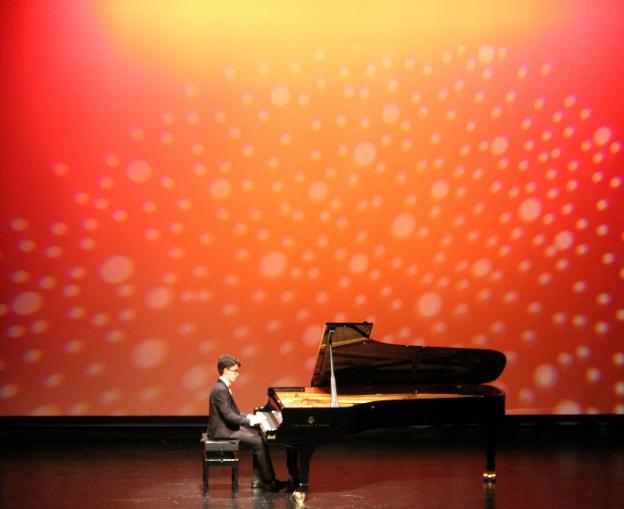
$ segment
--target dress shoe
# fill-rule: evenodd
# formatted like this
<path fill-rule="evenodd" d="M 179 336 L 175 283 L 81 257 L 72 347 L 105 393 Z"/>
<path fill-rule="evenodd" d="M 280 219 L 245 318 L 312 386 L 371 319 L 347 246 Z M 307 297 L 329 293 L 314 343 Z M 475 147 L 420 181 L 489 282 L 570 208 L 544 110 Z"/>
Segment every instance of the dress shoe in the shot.
<path fill-rule="evenodd" d="M 276 479 L 274 479 L 271 484 L 272 484 L 272 491 L 277 492 L 289 487 L 290 486 L 289 482 L 283 481 Z"/>
<path fill-rule="evenodd" d="M 278 492 L 287 487 L 288 483 L 284 481 L 281 481 L 277 479 L 272 479 L 274 480 L 268 481 L 256 480 L 252 481 L 251 488 L 254 489 L 258 489 L 263 491 L 274 492 Z"/>

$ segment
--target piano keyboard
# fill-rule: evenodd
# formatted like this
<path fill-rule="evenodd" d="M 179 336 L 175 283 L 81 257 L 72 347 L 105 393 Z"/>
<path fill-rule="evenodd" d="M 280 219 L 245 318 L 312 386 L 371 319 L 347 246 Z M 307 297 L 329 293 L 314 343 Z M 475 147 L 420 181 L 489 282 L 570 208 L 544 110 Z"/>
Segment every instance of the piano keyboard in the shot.
<path fill-rule="evenodd" d="M 266 433 L 266 432 L 275 431 L 281 424 L 283 420 L 281 412 L 277 411 L 256 411 L 256 415 L 262 415 L 265 419 L 259 423 L 262 430 Z"/>

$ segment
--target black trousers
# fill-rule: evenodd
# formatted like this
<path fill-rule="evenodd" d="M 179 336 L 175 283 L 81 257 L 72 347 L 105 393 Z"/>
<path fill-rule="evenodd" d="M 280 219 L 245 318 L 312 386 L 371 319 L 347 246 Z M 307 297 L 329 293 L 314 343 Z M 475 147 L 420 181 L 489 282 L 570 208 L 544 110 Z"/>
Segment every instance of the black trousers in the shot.
<path fill-rule="evenodd" d="M 243 444 L 251 448 L 253 456 L 254 476 L 254 480 L 271 481 L 276 478 L 269 451 L 269 447 L 263 434 L 260 430 L 251 427 L 241 426 L 239 430 L 232 433 L 231 438 L 239 440 Z"/>

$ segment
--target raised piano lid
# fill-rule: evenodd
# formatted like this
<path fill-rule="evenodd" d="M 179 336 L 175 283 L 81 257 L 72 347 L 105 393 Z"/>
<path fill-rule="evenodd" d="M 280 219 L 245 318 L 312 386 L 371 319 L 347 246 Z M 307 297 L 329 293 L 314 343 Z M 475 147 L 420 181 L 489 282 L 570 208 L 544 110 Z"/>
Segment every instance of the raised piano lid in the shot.
<path fill-rule="evenodd" d="M 330 336 L 332 343 L 334 371 L 338 387 L 350 385 L 362 385 L 367 386 L 401 384 L 478 384 L 494 381 L 502 372 L 506 363 L 505 355 L 495 350 L 462 348 L 428 347 L 382 343 L 369 338 L 373 324 L 368 322 L 352 323 L 337 323 L 331 322 L 326 324 L 322 338 L 311 384 L 315 387 L 328 387 L 330 383 L 330 363 L 327 346 Z"/>

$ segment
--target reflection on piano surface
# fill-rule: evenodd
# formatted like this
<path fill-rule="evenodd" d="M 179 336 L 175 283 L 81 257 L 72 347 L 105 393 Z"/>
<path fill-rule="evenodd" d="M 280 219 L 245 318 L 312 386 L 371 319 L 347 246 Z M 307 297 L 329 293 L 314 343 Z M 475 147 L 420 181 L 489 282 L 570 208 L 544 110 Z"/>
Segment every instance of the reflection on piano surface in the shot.
<path fill-rule="evenodd" d="M 504 354 L 493 350 L 428 347 L 386 344 L 370 339 L 371 323 L 326 323 L 310 387 L 272 387 L 268 389 L 269 401 L 259 412 L 265 413 L 267 418 L 263 428 L 269 441 L 287 446 L 287 464 L 290 476 L 300 500 L 304 499 L 308 486 L 309 461 L 315 447 L 326 442 L 339 440 L 346 435 L 377 428 L 430 424 L 477 423 L 483 425 L 486 441 L 486 468 L 483 478 L 489 482 L 495 481 L 495 444 L 496 428 L 505 414 L 504 392 L 484 383 L 494 381 L 503 371 L 506 361 Z"/>

